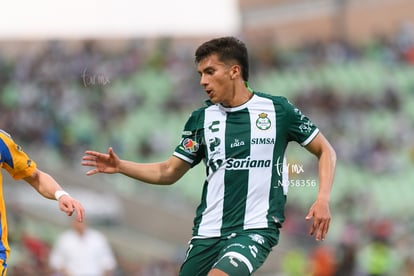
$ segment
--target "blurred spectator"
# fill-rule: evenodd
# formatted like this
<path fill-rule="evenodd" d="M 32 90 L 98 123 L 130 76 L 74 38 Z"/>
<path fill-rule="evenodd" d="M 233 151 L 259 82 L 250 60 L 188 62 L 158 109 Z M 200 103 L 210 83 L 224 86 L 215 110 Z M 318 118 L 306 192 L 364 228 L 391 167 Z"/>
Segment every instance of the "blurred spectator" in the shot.
<path fill-rule="evenodd" d="M 282 269 L 283 275 L 290 276 L 311 276 L 309 264 L 307 257 L 304 251 L 300 249 L 292 249 L 284 255 L 282 262 Z"/>
<path fill-rule="evenodd" d="M 333 276 L 335 272 L 336 269 L 335 264 L 335 256 L 334 251 L 330 247 L 321 245 L 317 247 L 312 250 L 311 255 L 311 275 L 314 276 Z"/>
<path fill-rule="evenodd" d="M 96 230 L 88 227 L 85 223 L 79 223 L 73 219 L 72 224 L 72 229 L 68 230 L 60 235 L 52 249 L 49 259 L 49 263 L 52 269 L 58 274 L 55 275 L 70 276 L 83 276 L 87 275 L 100 276 L 107 276 L 114 275 L 117 264 L 115 257 L 109 244 L 105 236 Z"/>
<path fill-rule="evenodd" d="M 364 274 L 362 275 L 373 276 L 380 276 L 395 275 L 396 263 L 394 253 L 390 245 L 381 240 L 372 240 L 360 253 L 359 260 L 361 268 Z"/>
<path fill-rule="evenodd" d="M 40 274 L 49 274 L 50 272 L 48 262 L 48 258 L 50 251 L 50 246 L 45 242 L 39 238 L 35 236 L 29 235 L 24 233 L 22 237 L 22 244 L 29 254 L 29 258 L 32 263 L 32 267 L 35 268 L 35 271 Z"/>
<path fill-rule="evenodd" d="M 392 225 L 391 221 L 385 220 L 377 221 L 371 223 L 369 228 L 372 240 L 364 247 L 359 251 L 358 258 L 360 268 L 364 274 L 362 275 L 375 276 L 385 276 L 398 274 L 398 261 L 393 248 L 390 242 L 390 238 L 392 231 Z"/>
<path fill-rule="evenodd" d="M 343 243 L 345 244 L 339 244 L 336 249 L 338 253 L 337 262 L 337 267 L 336 271 L 335 276 L 350 276 L 355 275 L 356 253 L 357 255 L 356 246 L 355 246 L 351 244 L 347 244 Z"/>
<path fill-rule="evenodd" d="M 336 271 L 335 276 L 351 276 L 355 275 L 356 270 L 357 250 L 359 240 L 358 237 L 358 227 L 352 223 L 348 222 L 343 229 L 343 233 L 341 239 L 336 248 Z M 349 209 L 350 207 L 343 206 Z M 351 205 L 353 205 L 351 200 Z"/>
<path fill-rule="evenodd" d="M 403 267 L 402 276 L 410 276 L 414 275 L 414 256 L 409 256 L 404 259 Z"/>

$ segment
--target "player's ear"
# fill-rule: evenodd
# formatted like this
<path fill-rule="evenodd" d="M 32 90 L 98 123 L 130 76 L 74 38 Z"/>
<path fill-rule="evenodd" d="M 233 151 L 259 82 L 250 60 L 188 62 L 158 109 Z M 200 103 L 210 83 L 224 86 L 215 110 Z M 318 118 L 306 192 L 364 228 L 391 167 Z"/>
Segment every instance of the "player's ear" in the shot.
<path fill-rule="evenodd" d="M 231 66 L 230 72 L 230 76 L 232 80 L 237 78 L 241 73 L 241 69 L 239 65 L 235 64 Z"/>

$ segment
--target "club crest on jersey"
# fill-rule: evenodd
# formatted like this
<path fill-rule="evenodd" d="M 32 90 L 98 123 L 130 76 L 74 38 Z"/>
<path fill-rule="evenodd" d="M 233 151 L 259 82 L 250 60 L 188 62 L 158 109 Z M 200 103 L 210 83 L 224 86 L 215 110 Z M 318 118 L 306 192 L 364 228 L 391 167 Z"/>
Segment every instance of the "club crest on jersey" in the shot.
<path fill-rule="evenodd" d="M 195 141 L 189 138 L 187 138 L 183 140 L 182 145 L 184 148 L 184 150 L 190 153 L 192 153 L 197 152 L 199 148 L 199 144 Z"/>
<path fill-rule="evenodd" d="M 259 117 L 256 121 L 256 126 L 261 130 L 266 130 L 270 128 L 271 124 L 271 122 L 269 118 L 268 119 L 268 114 L 263 112 L 258 115 Z"/>

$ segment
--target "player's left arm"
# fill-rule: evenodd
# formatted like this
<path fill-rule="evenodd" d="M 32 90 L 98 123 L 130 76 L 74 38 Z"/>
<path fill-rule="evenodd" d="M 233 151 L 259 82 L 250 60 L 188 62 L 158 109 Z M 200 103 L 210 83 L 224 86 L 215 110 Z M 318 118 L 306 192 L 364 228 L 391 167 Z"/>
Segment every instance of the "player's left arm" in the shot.
<path fill-rule="evenodd" d="M 316 240 L 324 240 L 329 228 L 331 218 L 329 206 L 330 196 L 334 178 L 334 174 L 336 163 L 336 152 L 322 133 L 318 133 L 316 137 L 307 145 L 305 146 L 308 151 L 315 155 L 318 159 L 319 190 L 318 192 L 317 199 L 311 207 L 306 217 L 307 221 L 313 218 L 313 222 L 309 234 L 314 235 Z"/>
<path fill-rule="evenodd" d="M 77 217 L 78 221 L 83 221 L 84 215 L 84 209 L 80 202 L 73 198 L 68 194 L 64 192 L 62 188 L 52 176 L 44 172 L 37 168 L 30 176 L 23 178 L 26 182 L 30 184 L 36 191 L 44 197 L 50 199 L 55 199 L 58 201 L 60 210 L 64 212 L 68 215 L 72 215 L 75 210 Z"/>

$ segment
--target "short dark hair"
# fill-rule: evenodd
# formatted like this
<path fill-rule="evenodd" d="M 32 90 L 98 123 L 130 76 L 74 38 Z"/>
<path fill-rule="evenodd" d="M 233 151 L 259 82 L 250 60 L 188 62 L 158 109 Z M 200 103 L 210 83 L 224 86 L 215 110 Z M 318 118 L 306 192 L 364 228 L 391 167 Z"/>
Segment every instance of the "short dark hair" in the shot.
<path fill-rule="evenodd" d="M 205 42 L 198 47 L 195 53 L 195 62 L 198 63 L 205 58 L 213 54 L 217 54 L 218 58 L 223 62 L 234 61 L 241 67 L 241 71 L 243 80 L 247 82 L 249 77 L 249 71 L 248 52 L 245 44 L 240 40 L 234 37 L 223 37 L 219 38 L 216 38 L 209 41 Z"/>

